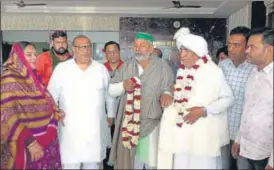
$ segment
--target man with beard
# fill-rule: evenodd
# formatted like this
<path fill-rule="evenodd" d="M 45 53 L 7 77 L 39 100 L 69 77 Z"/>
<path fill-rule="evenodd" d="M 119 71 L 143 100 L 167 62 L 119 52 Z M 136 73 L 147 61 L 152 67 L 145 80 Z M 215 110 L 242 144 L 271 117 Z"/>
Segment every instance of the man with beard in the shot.
<path fill-rule="evenodd" d="M 116 69 L 120 68 L 123 63 L 123 62 L 120 57 L 120 47 L 118 43 L 114 41 L 110 41 L 106 43 L 104 47 L 104 52 L 107 60 L 108 61 L 104 63 L 105 67 L 108 69 L 111 79 L 114 75 L 114 73 Z"/>
<path fill-rule="evenodd" d="M 68 51 L 67 33 L 63 31 L 57 31 L 53 33 L 52 38 L 52 48 L 48 51 L 40 54 L 37 59 L 37 73 L 38 75 L 41 79 L 43 85 L 46 86 L 47 86 L 50 78 L 52 74 L 53 70 L 58 63 L 66 60 L 72 57 Z"/>
<path fill-rule="evenodd" d="M 247 62 L 255 65 L 250 75 L 246 84 L 246 89 L 243 113 L 239 130 L 231 151 L 234 157 L 238 157 L 241 156 L 247 159 L 250 167 L 249 169 L 259 170 L 264 169 L 273 169 L 273 63 L 274 29 L 266 28 L 259 28 L 251 30 L 246 49 L 247 58 Z"/>
<path fill-rule="evenodd" d="M 152 35 L 145 33 L 137 33 L 133 46 L 134 56 L 129 59 L 115 72 L 114 76 L 109 85 L 109 93 L 114 97 L 120 97 L 120 103 L 118 107 L 118 112 L 115 124 L 115 129 L 109 162 L 110 164 L 114 164 L 115 169 L 131 169 L 156 168 L 157 162 L 157 148 L 159 128 L 159 124 L 162 114 L 162 107 L 167 107 L 173 100 L 171 88 L 174 82 L 174 76 L 171 68 L 165 61 L 153 55 L 153 39 Z"/>

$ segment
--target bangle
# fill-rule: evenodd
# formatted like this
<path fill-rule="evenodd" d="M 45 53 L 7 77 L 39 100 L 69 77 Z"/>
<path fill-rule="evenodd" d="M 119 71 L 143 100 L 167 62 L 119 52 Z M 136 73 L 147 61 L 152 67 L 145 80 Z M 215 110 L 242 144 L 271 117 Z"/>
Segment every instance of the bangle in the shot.
<path fill-rule="evenodd" d="M 32 143 L 27 146 L 27 148 L 29 148 L 35 145 L 36 143 L 36 141 L 33 141 Z"/>

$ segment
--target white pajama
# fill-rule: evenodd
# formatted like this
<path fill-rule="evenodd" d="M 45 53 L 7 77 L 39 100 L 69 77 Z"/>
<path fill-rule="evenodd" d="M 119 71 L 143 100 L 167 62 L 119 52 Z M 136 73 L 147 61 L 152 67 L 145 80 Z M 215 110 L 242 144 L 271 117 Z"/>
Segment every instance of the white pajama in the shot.
<path fill-rule="evenodd" d="M 99 163 L 95 162 L 91 163 L 83 163 L 67 164 L 63 164 L 63 169 L 99 169 Z"/>
<path fill-rule="evenodd" d="M 182 153 L 180 153 L 174 155 L 173 169 L 221 169 L 222 166 L 220 165 L 222 164 L 221 157 L 219 156 L 209 157 L 211 156 L 199 156 Z"/>

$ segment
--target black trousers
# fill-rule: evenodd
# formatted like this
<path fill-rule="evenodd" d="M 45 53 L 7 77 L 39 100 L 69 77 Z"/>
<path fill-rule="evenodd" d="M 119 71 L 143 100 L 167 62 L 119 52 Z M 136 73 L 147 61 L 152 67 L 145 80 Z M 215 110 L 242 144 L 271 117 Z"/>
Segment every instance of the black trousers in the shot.
<path fill-rule="evenodd" d="M 266 165 L 267 167 L 268 159 L 270 158 L 266 158 L 262 160 L 256 160 L 248 159 L 248 161 L 250 164 L 252 168 L 252 170 L 265 170 Z"/>
<path fill-rule="evenodd" d="M 103 169 L 106 170 L 112 170 L 115 168 L 113 166 L 109 166 L 107 163 L 109 159 L 110 151 L 111 148 L 109 148 L 107 149 L 106 158 L 103 162 Z M 113 124 L 111 127 L 111 141 L 113 138 L 115 127 Z"/>

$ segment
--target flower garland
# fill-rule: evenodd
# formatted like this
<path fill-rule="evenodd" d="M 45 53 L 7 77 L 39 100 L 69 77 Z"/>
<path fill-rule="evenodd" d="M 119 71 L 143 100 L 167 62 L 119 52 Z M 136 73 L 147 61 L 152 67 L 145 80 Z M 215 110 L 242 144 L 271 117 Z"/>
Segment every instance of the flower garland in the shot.
<path fill-rule="evenodd" d="M 122 140 L 123 144 L 126 148 L 130 149 L 134 147 L 138 144 L 138 141 L 140 133 L 140 110 L 141 90 L 141 81 L 137 77 L 133 77 L 129 79 L 135 84 L 134 89 L 134 90 L 127 93 L 127 102 L 125 108 L 125 117 L 122 126 Z"/>
<path fill-rule="evenodd" d="M 182 63 L 178 71 L 178 73 L 176 79 L 176 83 L 174 87 L 175 88 L 174 97 L 174 104 L 178 111 L 178 116 L 176 122 L 176 124 L 179 128 L 182 127 L 184 121 L 183 118 L 187 113 L 187 111 L 186 107 L 185 107 L 189 100 L 190 94 L 192 90 L 192 86 L 194 83 L 196 70 L 200 68 L 202 64 L 204 64 L 208 62 L 208 60 L 206 56 L 204 56 L 195 63 L 195 65 L 193 65 L 191 69 L 185 69 L 185 65 L 183 64 Z"/>

